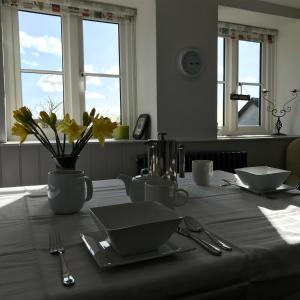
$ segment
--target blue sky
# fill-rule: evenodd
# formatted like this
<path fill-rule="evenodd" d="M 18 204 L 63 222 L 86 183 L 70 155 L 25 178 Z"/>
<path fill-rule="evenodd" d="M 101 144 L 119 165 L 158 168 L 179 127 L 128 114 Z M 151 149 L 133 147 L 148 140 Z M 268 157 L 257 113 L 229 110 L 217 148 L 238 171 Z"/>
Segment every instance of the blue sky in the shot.
<path fill-rule="evenodd" d="M 21 61 L 21 69 L 27 69 L 61 71 L 63 59 L 61 37 L 61 18 L 57 16 L 19 11 L 19 18 L 20 49 Z M 84 66 L 85 72 L 94 73 L 101 73 L 119 75 L 119 69 L 118 28 L 118 25 L 84 20 L 83 25 L 84 49 Z M 30 107 L 35 114 L 46 106 L 49 99 L 57 103 L 63 102 L 63 75 L 39 74 L 22 73 L 22 95 L 23 105 Z M 87 77 L 86 82 L 86 110 L 96 107 L 98 112 L 114 119 L 118 119 L 120 115 L 120 97 L 119 88 L 120 84 L 118 78 L 111 78 Z M 57 113 L 62 117 L 62 108 Z"/>

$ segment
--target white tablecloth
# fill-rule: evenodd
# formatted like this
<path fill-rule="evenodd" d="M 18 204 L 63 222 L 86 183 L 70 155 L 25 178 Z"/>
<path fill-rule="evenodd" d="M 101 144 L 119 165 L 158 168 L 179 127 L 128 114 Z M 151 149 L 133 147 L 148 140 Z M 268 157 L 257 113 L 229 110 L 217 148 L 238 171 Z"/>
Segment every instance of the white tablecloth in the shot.
<path fill-rule="evenodd" d="M 44 186 L 26 187 L 0 189 L 0 299 L 26 299 L 30 300 L 41 299 L 140 299 L 248 299 L 278 299 L 300 292 L 299 282 L 300 276 L 300 194 L 283 192 L 271 198 L 253 194 L 234 186 L 222 187 L 219 179 L 233 176 L 228 173 L 217 171 L 214 176 L 213 186 L 203 187 L 193 185 L 189 173 L 185 179 L 179 180 L 179 185 L 189 191 L 190 198 L 187 204 L 176 209 L 179 214 L 194 216 L 210 229 L 233 246 L 233 252 L 223 252 L 221 257 L 212 256 L 194 242 L 175 234 L 179 243 L 195 246 L 197 250 L 172 257 L 164 258 L 111 269 L 100 269 L 96 264 L 79 237 L 80 232 L 98 231 L 88 211 L 89 207 L 122 203 L 130 201 L 126 195 L 123 183 L 119 180 L 106 180 L 94 182 L 94 196 L 78 214 L 59 216 L 52 213 L 48 205 Z M 54 230 L 60 231 L 66 251 L 65 255 L 70 268 L 76 279 L 76 284 L 71 288 L 66 288 L 61 285 L 59 260 L 57 256 L 50 256 L 48 249 L 48 233 Z"/>

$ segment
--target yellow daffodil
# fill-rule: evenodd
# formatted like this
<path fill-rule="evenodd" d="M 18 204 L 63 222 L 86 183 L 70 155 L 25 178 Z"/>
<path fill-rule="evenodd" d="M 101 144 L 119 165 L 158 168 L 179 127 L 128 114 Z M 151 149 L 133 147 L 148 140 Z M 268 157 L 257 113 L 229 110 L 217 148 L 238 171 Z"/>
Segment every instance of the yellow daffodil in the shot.
<path fill-rule="evenodd" d="M 48 125 L 50 125 L 50 116 L 45 111 L 41 111 L 39 115 L 40 115 L 40 120 L 44 123 Z"/>
<path fill-rule="evenodd" d="M 99 116 L 94 108 L 89 112 L 91 113 L 83 112 L 82 119 L 83 125 L 79 124 L 67 114 L 64 117 L 59 123 L 56 114 L 53 112 L 48 113 L 42 110 L 39 114 L 39 122 L 33 118 L 31 111 L 26 107 L 22 107 L 13 112 L 13 116 L 17 122 L 14 125 L 11 130 L 13 135 L 20 137 L 20 143 L 24 142 L 29 134 L 33 134 L 46 148 L 54 157 L 61 156 L 69 156 L 78 157 L 78 156 L 88 142 L 91 137 L 97 138 L 100 144 L 104 146 L 105 138 L 112 137 L 113 130 L 117 127 L 117 123 L 113 122 L 108 118 Z M 55 139 L 56 146 L 53 146 L 51 141 L 47 135 L 49 131 L 44 131 L 44 128 L 50 129 L 49 126 L 53 130 Z M 65 154 L 66 146 L 65 148 L 66 138 L 73 144 L 72 150 L 70 154 Z M 63 133 L 64 135 L 62 141 L 59 133 Z"/>
<path fill-rule="evenodd" d="M 26 119 L 31 120 L 32 118 L 32 114 L 30 110 L 26 107 L 24 106 L 25 107 L 21 107 L 19 111 L 20 111 L 20 112 Z"/>
<path fill-rule="evenodd" d="M 83 113 L 83 119 L 82 117 L 83 122 L 83 126 L 84 125 L 88 127 L 91 123 L 94 117 L 95 117 L 95 113 L 96 111 L 94 107 L 90 112 L 89 114 L 86 112 Z M 96 118 L 98 116 L 97 114 Z"/>
<path fill-rule="evenodd" d="M 25 124 L 32 123 L 33 119 L 32 118 L 32 114 L 30 110 L 26 107 L 21 107 L 20 109 L 13 111 L 13 117 L 19 122 L 25 125 Z"/>
<path fill-rule="evenodd" d="M 48 125 L 53 129 L 55 130 L 56 126 L 57 118 L 55 113 L 51 112 L 50 115 L 44 111 L 41 111 L 40 114 L 40 119 L 42 122 L 43 123 Z"/>
<path fill-rule="evenodd" d="M 97 109 L 93 108 L 90 113 L 90 116 L 93 117 L 95 116 L 96 110 Z"/>
<path fill-rule="evenodd" d="M 103 145 L 104 145 L 105 141 L 105 137 L 107 137 L 111 138 L 112 136 L 113 130 L 117 127 L 117 123 L 113 122 L 108 118 L 101 117 L 99 118 L 94 118 L 93 121 L 92 133 L 93 137 L 97 138 L 98 139 L 100 144 Z"/>
<path fill-rule="evenodd" d="M 75 120 L 74 119 L 70 120 L 70 118 L 68 114 L 67 113 L 63 121 L 58 125 L 57 130 L 63 133 L 68 137 L 69 143 L 73 143 L 76 140 L 80 139 L 82 135 L 82 133 L 86 130 L 86 126 L 77 124 Z"/>
<path fill-rule="evenodd" d="M 92 119 L 88 113 L 86 112 L 83 113 L 83 119 L 82 117 L 83 121 L 83 125 L 86 126 L 87 126 L 91 123 Z"/>
<path fill-rule="evenodd" d="M 57 130 L 61 132 L 65 132 L 63 131 L 67 130 L 71 123 L 71 120 L 69 114 L 66 114 L 64 117 L 64 118 L 57 127 Z"/>
<path fill-rule="evenodd" d="M 52 112 L 51 111 L 50 118 L 50 125 L 53 129 L 56 128 L 57 118 L 56 114 Z"/>
<path fill-rule="evenodd" d="M 26 139 L 29 134 L 32 134 L 32 132 L 24 127 L 24 126 L 18 123 L 15 123 L 11 130 L 12 134 L 20 137 L 20 143 L 23 143 Z"/>

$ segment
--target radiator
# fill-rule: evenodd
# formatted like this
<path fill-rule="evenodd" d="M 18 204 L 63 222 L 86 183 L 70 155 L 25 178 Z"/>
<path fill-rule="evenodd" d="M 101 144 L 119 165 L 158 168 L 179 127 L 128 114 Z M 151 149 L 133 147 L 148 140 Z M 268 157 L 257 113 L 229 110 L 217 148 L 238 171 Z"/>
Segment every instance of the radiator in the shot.
<path fill-rule="evenodd" d="M 194 152 L 186 153 L 185 158 L 185 172 L 192 172 L 192 161 L 200 159 L 207 160 L 212 160 L 214 163 L 214 170 L 221 170 L 233 173 L 235 168 L 241 168 L 247 166 L 247 151 L 222 151 L 218 152 Z"/>
<path fill-rule="evenodd" d="M 220 151 L 216 152 L 212 151 L 206 151 L 204 152 L 187 152 L 185 155 L 185 172 L 192 172 L 192 160 L 212 160 L 214 163 L 214 170 L 221 170 L 233 173 L 235 168 L 247 167 L 247 151 Z M 137 174 L 140 174 L 141 169 L 147 168 L 147 154 L 137 155 Z"/>

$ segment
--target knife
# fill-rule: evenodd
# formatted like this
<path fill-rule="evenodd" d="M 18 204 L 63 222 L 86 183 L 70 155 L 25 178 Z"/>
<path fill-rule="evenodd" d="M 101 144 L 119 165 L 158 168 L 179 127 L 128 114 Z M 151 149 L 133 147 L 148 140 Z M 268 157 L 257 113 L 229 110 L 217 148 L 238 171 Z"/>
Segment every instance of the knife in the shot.
<path fill-rule="evenodd" d="M 184 222 L 187 227 L 187 229 L 193 232 L 204 232 L 217 246 L 226 251 L 232 251 L 232 248 L 223 241 L 218 238 L 212 233 L 204 228 L 200 222 L 194 218 L 190 216 L 185 216 L 184 218 Z"/>
<path fill-rule="evenodd" d="M 217 247 L 197 237 L 193 234 L 188 231 L 188 230 L 184 228 L 179 226 L 178 228 L 177 226 L 177 233 L 178 233 L 186 237 L 190 238 L 196 242 L 209 252 L 214 255 L 216 256 L 220 256 L 222 253 L 222 251 Z"/>

